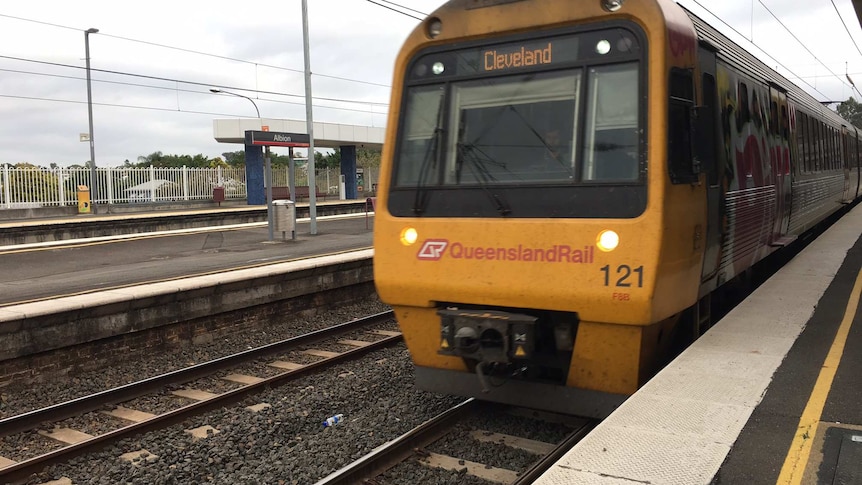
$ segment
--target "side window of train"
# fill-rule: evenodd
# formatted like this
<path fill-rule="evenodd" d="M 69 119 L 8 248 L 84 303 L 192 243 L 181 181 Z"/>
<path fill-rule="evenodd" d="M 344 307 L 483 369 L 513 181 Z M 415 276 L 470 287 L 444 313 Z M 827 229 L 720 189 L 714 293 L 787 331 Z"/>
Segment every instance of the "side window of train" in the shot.
<path fill-rule="evenodd" d="M 815 169 L 818 149 L 817 140 L 817 134 L 815 121 L 813 118 L 809 118 L 808 122 L 809 133 L 808 138 L 810 149 L 809 147 L 808 170 L 809 172 L 813 172 Z"/>
<path fill-rule="evenodd" d="M 797 159 L 793 162 L 798 168 L 799 172 L 807 172 L 807 145 L 806 141 L 807 125 L 807 116 L 800 111 L 797 111 L 797 121 L 796 125 L 797 129 L 797 151 L 796 155 Z"/>
<path fill-rule="evenodd" d="M 815 171 L 819 171 L 821 166 L 821 161 L 823 157 L 823 145 L 822 126 L 819 121 L 815 120 L 814 122 L 815 126 L 815 145 L 816 149 L 814 162 L 813 169 Z"/>
<path fill-rule="evenodd" d="M 692 113 L 694 106 L 694 97 L 692 70 L 673 68 L 670 73 L 670 94 L 667 131 L 668 135 L 668 167 L 671 180 L 673 184 L 696 183 L 701 170 L 700 163 L 693 155 L 692 137 L 694 125 Z"/>
<path fill-rule="evenodd" d="M 773 135 L 779 135 L 778 126 L 778 103 L 773 100 L 769 104 L 769 133 Z"/>
<path fill-rule="evenodd" d="M 695 136 L 694 143 L 695 156 L 701 163 L 701 168 L 706 172 L 709 185 L 714 186 L 719 183 L 718 179 L 716 143 L 716 116 L 717 94 L 715 77 L 705 72 L 702 76 L 702 104 L 697 107 Z"/>

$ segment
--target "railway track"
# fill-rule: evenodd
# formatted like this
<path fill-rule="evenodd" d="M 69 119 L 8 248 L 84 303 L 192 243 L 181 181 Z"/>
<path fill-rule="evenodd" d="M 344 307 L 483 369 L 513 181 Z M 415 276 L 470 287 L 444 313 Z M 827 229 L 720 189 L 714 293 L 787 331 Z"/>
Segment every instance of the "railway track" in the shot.
<path fill-rule="evenodd" d="M 446 411 L 317 482 L 316 485 L 352 485 L 356 484 L 381 485 L 408 482 L 416 476 L 398 468 L 413 462 L 425 467 L 453 471 L 460 476 L 466 475 L 491 483 L 522 485 L 530 484 L 598 424 L 597 420 L 539 412 L 521 408 L 512 408 L 497 404 L 477 401 L 471 398 Z M 535 426 L 530 422 L 562 427 L 566 430 L 563 438 L 554 443 L 500 433 L 474 426 L 480 418 L 495 414 L 520 420 L 525 430 Z M 484 446 L 494 448 L 507 447 L 535 457 L 527 467 L 501 467 L 491 463 L 480 463 L 467 458 L 477 454 L 476 448 Z M 446 445 L 447 453 L 434 451 L 434 444 L 443 441 L 447 436 L 451 437 Z M 500 453 L 492 449 L 488 455 Z"/>
<path fill-rule="evenodd" d="M 5 440 L 13 437 L 23 443 L 47 440 L 57 444 L 50 451 L 31 457 L 0 457 L 0 480 L 4 483 L 20 481 L 52 464 L 64 462 L 129 436 L 162 428 L 185 421 L 192 416 L 236 403 L 259 391 L 284 384 L 305 375 L 401 341 L 401 333 L 377 328 L 392 321 L 394 315 L 389 311 L 354 320 L 324 329 L 241 352 L 65 402 L 13 416 L 0 420 L 0 437 Z M 108 418 L 117 424 L 113 429 L 94 435 L 64 424 L 67 420 L 81 422 L 92 412 Z M 168 396 L 181 402 L 171 411 L 154 414 L 127 404 L 151 395 Z M 266 367 L 271 371 L 262 376 L 234 372 L 226 373 L 248 364 L 266 359 Z M 211 388 L 213 376 L 221 373 L 219 380 L 225 383 L 223 392 L 208 392 L 201 383 Z M 126 459 L 148 459 L 146 450 L 130 454 Z M 278 360 L 284 354 L 301 356 L 293 360 Z M 210 428 L 191 431 L 205 434 L 216 432 Z M 350 348 L 344 351 L 334 351 L 333 348 Z M 32 448 L 25 445 L 21 449 Z"/>

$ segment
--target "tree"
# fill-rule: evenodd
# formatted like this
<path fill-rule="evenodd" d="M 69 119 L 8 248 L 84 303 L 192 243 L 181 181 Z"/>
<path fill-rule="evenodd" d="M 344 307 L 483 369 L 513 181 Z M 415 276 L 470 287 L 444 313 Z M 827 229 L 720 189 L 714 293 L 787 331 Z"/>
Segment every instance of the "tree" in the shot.
<path fill-rule="evenodd" d="M 239 151 L 227 152 L 221 153 L 225 161 L 229 166 L 234 167 L 245 167 L 245 150 L 237 150 Z"/>
<path fill-rule="evenodd" d="M 163 154 L 161 151 L 157 151 L 145 156 L 138 156 L 138 166 L 150 166 L 148 165 L 158 166 L 163 158 Z"/>
<path fill-rule="evenodd" d="M 186 155 L 164 155 L 162 152 L 158 151 L 146 156 L 138 156 L 139 163 L 134 166 L 140 167 L 146 167 L 151 165 L 160 168 L 179 168 L 184 166 L 189 167 L 210 167 L 210 161 L 207 156 L 200 154 L 194 156 Z"/>
<path fill-rule="evenodd" d="M 851 96 L 848 100 L 843 102 L 838 105 L 837 110 L 838 114 L 842 116 L 846 120 L 852 123 L 854 126 L 862 128 L 862 105 Z"/>
<path fill-rule="evenodd" d="M 373 149 L 359 148 L 356 155 L 357 159 L 357 166 L 368 168 L 375 168 L 380 166 L 381 158 L 381 151 L 377 149 Z"/>
<path fill-rule="evenodd" d="M 11 173 L 7 182 L 11 193 L 9 194 L 10 200 L 30 201 L 32 202 L 36 201 L 43 202 L 50 200 L 51 194 L 57 193 L 59 181 L 57 175 L 50 170 L 28 163 L 18 163 L 11 167 L 19 169 Z"/>
<path fill-rule="evenodd" d="M 336 150 L 331 153 L 325 154 L 315 151 L 315 169 L 330 168 L 336 168 L 340 167 L 341 161 L 340 150 Z"/>

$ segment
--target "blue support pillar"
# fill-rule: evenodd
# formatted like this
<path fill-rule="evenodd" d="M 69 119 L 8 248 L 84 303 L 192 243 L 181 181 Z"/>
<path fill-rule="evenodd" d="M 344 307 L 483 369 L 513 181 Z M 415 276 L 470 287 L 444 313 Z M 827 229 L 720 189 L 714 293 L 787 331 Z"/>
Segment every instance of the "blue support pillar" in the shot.
<path fill-rule="evenodd" d="M 248 145 L 249 136 L 247 132 L 246 137 L 245 153 L 246 169 L 246 181 L 247 199 L 248 205 L 262 205 L 266 204 L 263 150 L 262 146 Z"/>
<path fill-rule="evenodd" d="M 345 146 L 340 146 L 341 173 L 344 177 L 345 183 L 345 195 L 348 200 L 358 198 L 356 189 L 357 185 L 356 174 L 356 149 L 355 145 L 347 145 Z"/>

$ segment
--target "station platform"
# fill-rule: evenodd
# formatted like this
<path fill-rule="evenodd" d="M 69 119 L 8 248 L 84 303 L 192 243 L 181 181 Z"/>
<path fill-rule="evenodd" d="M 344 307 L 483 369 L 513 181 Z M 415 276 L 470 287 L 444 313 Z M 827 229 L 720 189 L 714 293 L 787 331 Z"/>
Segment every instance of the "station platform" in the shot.
<path fill-rule="evenodd" d="M 295 234 L 268 230 L 266 207 L 212 210 L 192 209 L 130 214 L 102 214 L 86 218 L 55 217 L 4 224 L 12 235 L 47 233 L 39 241 L 0 245 L 0 357 L 0 386 L 109 366 L 116 359 L 164 345 L 192 344 L 202 335 L 225 333 L 246 324 L 256 324 L 254 318 L 268 319 L 274 315 L 254 313 L 253 309 L 272 305 L 275 315 L 311 309 L 324 294 L 349 300 L 367 298 L 374 294 L 372 254 L 373 213 L 364 213 L 365 201 L 336 201 L 318 204 L 316 229 L 312 231 L 309 217 L 298 216 Z M 224 218 L 236 213 L 253 215 L 250 222 L 226 224 Z"/>
<path fill-rule="evenodd" d="M 43 212 L 29 211 L 29 217 L 13 218 L 0 209 L 0 247 L 21 244 L 39 243 L 49 241 L 63 241 L 71 239 L 182 229 L 220 225 L 242 224 L 267 221 L 267 205 L 250 205 L 232 202 L 219 206 L 210 204 L 165 205 L 147 204 L 100 207 L 98 213 L 79 214 L 70 212 L 59 214 L 49 209 Z M 315 213 L 320 216 L 372 212 L 366 199 L 319 201 L 315 203 Z M 310 205 L 307 201 L 295 203 L 294 208 L 297 218 L 310 217 Z"/>
<path fill-rule="evenodd" d="M 365 212 L 365 201 L 328 201 L 317 205 L 317 232 L 311 235 L 307 204 L 300 203 L 297 208 L 297 226 L 294 234 L 275 231 L 268 233 L 266 206 L 248 206 L 160 211 L 154 210 L 129 213 L 92 215 L 87 217 L 57 217 L 0 223 L 0 299 L 0 308 L 19 303 L 130 286 L 151 282 L 217 273 L 300 258 L 305 258 L 372 247 L 373 212 Z"/>
<path fill-rule="evenodd" d="M 845 484 L 862 483 L 862 373 L 862 323 L 858 308 L 862 284 L 862 207 L 858 206 L 847 213 L 616 410 L 535 483 L 540 485 L 585 484 L 609 485 L 614 484 Z"/>

